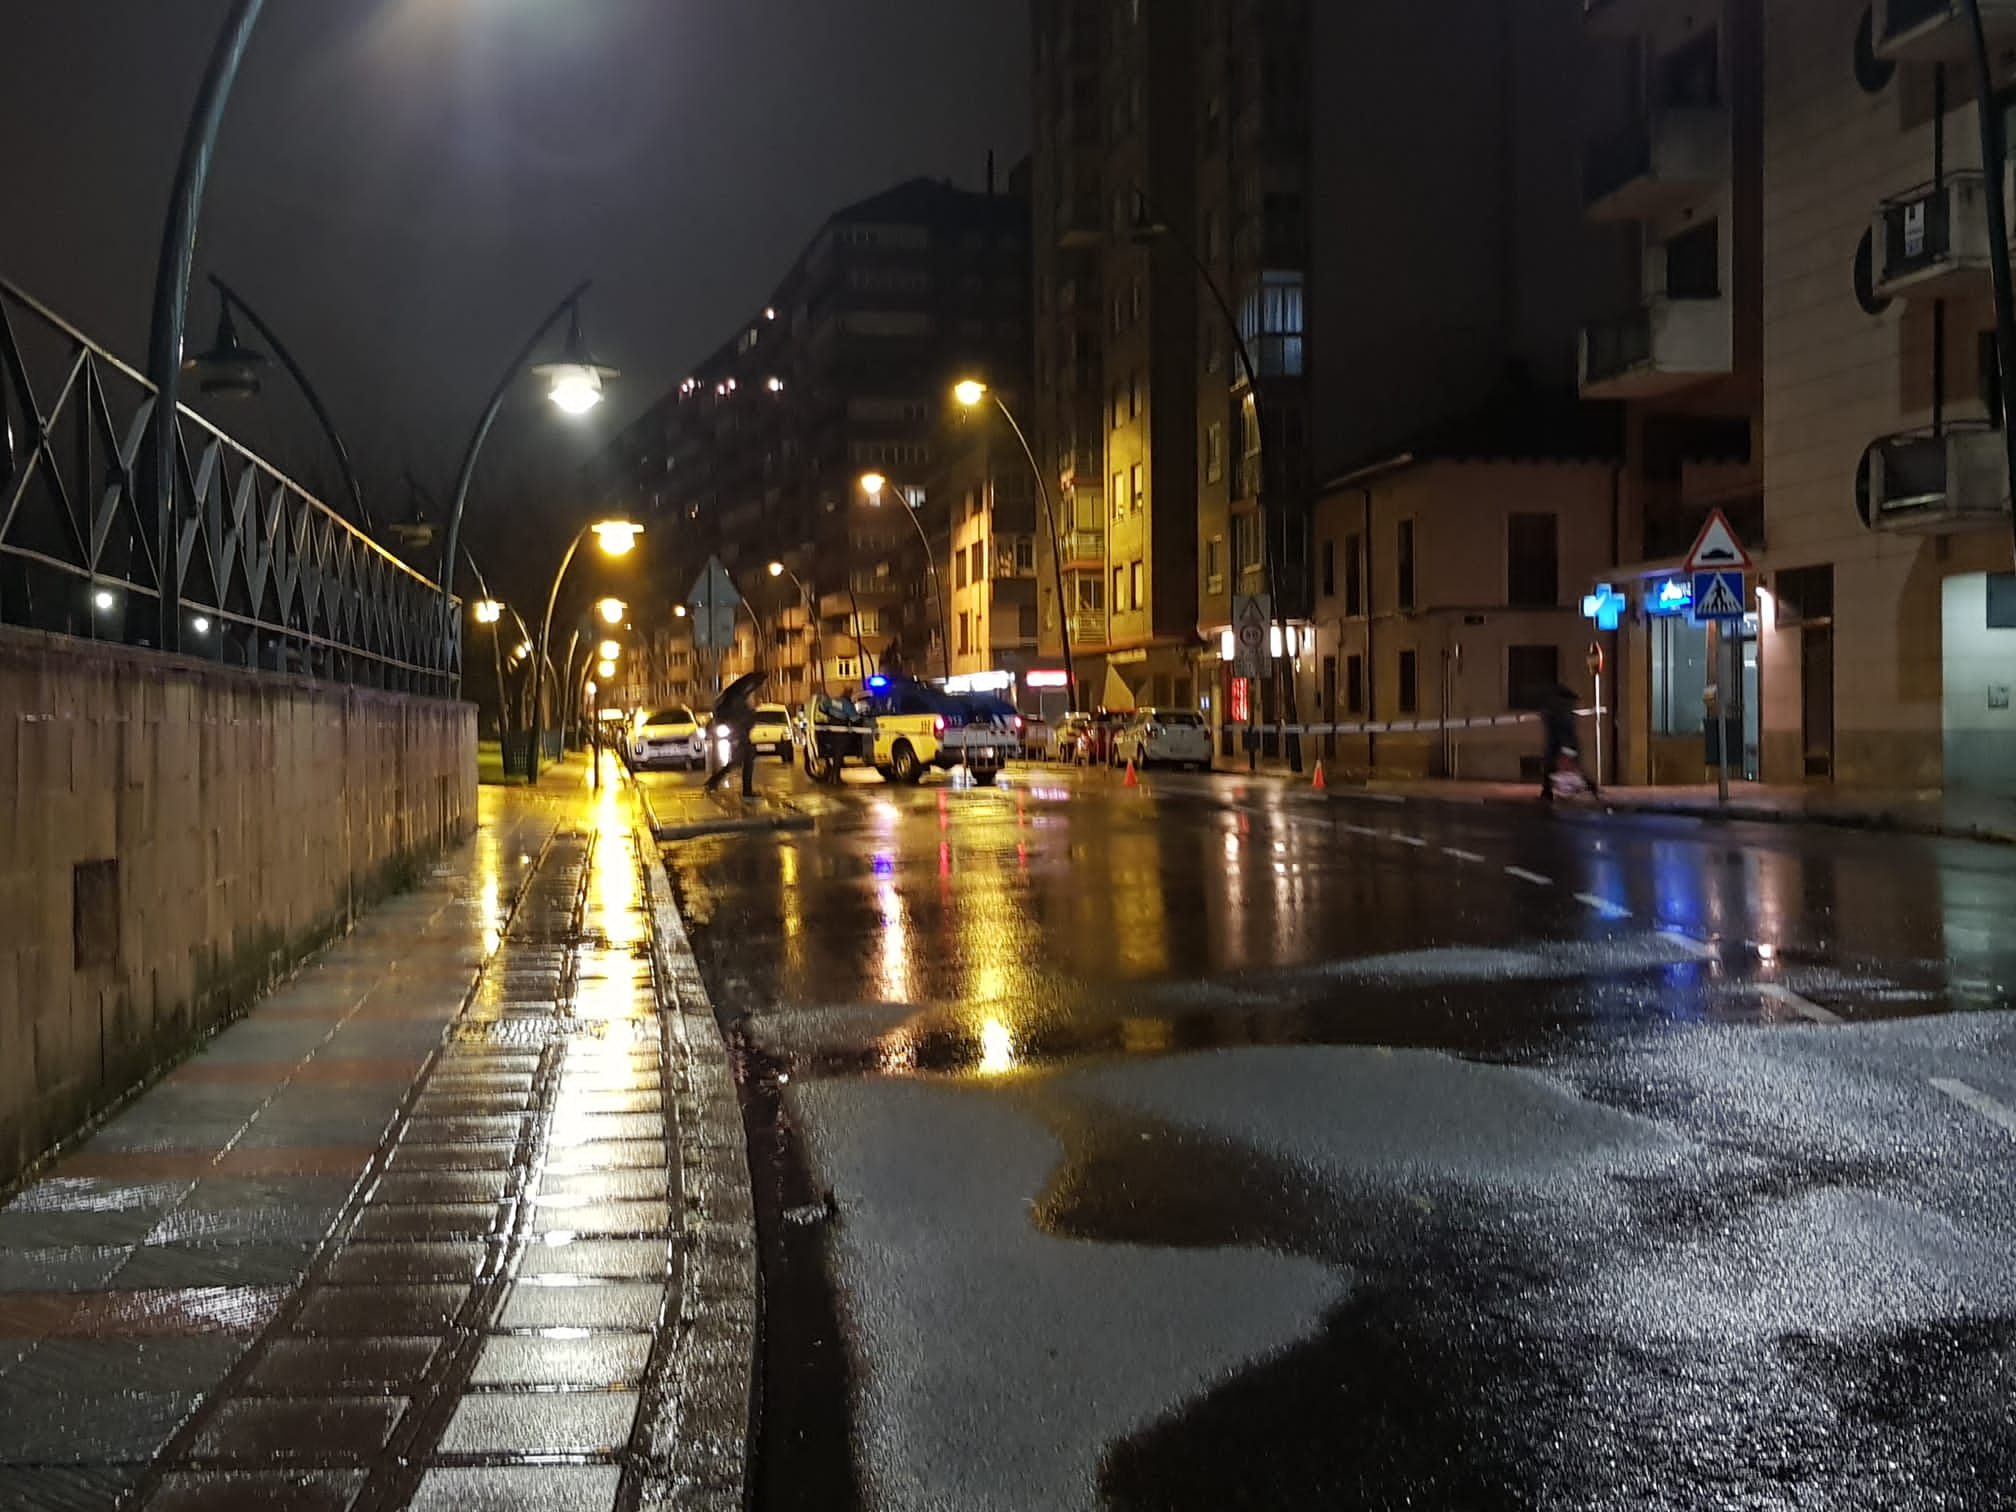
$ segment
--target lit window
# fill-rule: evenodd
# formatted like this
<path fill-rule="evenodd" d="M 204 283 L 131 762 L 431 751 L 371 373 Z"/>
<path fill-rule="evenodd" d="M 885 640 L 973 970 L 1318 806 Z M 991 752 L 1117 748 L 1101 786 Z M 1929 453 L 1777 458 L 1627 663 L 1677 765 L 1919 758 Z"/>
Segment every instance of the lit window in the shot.
<path fill-rule="evenodd" d="M 1261 376 L 1298 376 L 1304 371 L 1304 284 L 1301 272 L 1265 272 L 1258 287 L 1247 292 L 1241 303 L 1239 325 Z"/>

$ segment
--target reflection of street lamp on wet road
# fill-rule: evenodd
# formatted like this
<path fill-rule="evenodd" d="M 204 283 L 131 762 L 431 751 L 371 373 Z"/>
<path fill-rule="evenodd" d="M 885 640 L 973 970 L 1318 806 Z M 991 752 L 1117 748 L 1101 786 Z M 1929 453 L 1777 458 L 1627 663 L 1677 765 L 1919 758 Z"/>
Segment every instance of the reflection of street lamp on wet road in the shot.
<path fill-rule="evenodd" d="M 961 405 L 969 410 L 977 408 L 990 398 L 1020 444 L 1035 479 L 1042 505 L 1046 530 L 1050 537 L 1057 595 L 1061 646 L 1067 679 L 1070 709 L 1079 710 L 1077 677 L 1070 636 L 1070 616 L 1074 607 L 1065 601 L 1061 545 L 1046 479 L 1026 436 L 1003 400 L 984 383 L 974 379 L 965 379 L 955 385 L 954 396 Z"/>
<path fill-rule="evenodd" d="M 608 520 L 585 526 L 571 540 L 561 560 L 550 587 L 534 671 L 531 747 L 528 760 L 528 779 L 536 783 L 538 777 L 540 746 L 543 735 L 543 669 L 549 645 L 554 611 L 560 587 L 581 543 L 592 533 L 605 555 L 621 557 L 632 549 L 643 527 L 630 521 Z M 603 610 L 605 621 L 608 616 L 607 605 L 617 602 L 605 599 Z"/>
<path fill-rule="evenodd" d="M 918 516 L 918 505 L 912 502 L 906 490 L 897 489 L 896 494 L 903 504 L 902 512 L 909 518 L 924 548 L 927 567 L 933 584 L 938 607 L 942 673 L 948 680 L 951 674 L 950 659 L 949 619 L 943 585 L 932 544 Z M 862 489 L 874 506 L 879 508 L 889 487 L 888 479 L 881 473 L 872 471 L 863 474 L 859 481 Z"/>

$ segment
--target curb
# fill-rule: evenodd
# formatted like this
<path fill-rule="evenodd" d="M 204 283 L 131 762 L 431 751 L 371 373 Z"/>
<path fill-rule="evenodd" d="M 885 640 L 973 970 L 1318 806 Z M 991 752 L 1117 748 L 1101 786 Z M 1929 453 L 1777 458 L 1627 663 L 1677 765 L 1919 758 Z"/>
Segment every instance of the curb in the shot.
<path fill-rule="evenodd" d="M 668 843 L 719 834 L 758 832 L 802 831 L 815 829 L 814 817 L 780 803 L 783 812 L 760 816 L 739 816 L 670 825 L 661 821 L 645 787 L 632 772 L 625 774 L 644 813 L 646 824 L 655 842 Z"/>
<path fill-rule="evenodd" d="M 649 1460 L 665 1472 L 646 1485 L 639 1506 L 648 1512 L 739 1512 L 745 1500 L 754 1392 L 758 1302 L 758 1274 L 753 1196 L 740 1103 L 724 1043 L 656 846 L 655 813 L 636 787 L 647 824 L 632 831 L 647 894 L 653 964 L 663 1006 L 663 1035 L 676 1123 L 682 1246 L 671 1357 L 648 1430 Z"/>

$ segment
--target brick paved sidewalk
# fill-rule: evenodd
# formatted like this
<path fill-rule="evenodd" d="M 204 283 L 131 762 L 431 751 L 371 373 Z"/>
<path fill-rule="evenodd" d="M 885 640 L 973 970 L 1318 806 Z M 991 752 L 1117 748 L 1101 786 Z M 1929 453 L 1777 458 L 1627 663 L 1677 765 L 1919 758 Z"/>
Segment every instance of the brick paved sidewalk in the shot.
<path fill-rule="evenodd" d="M 648 1387 L 665 1370 L 679 1251 L 650 914 L 626 787 L 588 793 L 578 764 L 537 790 L 484 788 L 478 835 L 97 1131 L 0 1211 L 0 1507 L 197 1509 L 608 1508 L 644 1494 L 662 1459 Z"/>

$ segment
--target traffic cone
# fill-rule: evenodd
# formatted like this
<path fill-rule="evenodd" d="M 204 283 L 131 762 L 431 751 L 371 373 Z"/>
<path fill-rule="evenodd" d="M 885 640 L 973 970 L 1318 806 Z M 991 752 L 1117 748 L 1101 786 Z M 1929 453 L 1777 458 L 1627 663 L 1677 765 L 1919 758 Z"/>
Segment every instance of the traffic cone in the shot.
<path fill-rule="evenodd" d="M 1131 759 L 1127 761 L 1123 786 L 1130 787 L 1138 787 L 1138 779 L 1134 763 Z"/>
<path fill-rule="evenodd" d="M 1312 788 L 1317 791 L 1326 791 L 1327 785 L 1323 767 L 1320 759 L 1315 763 Z"/>

